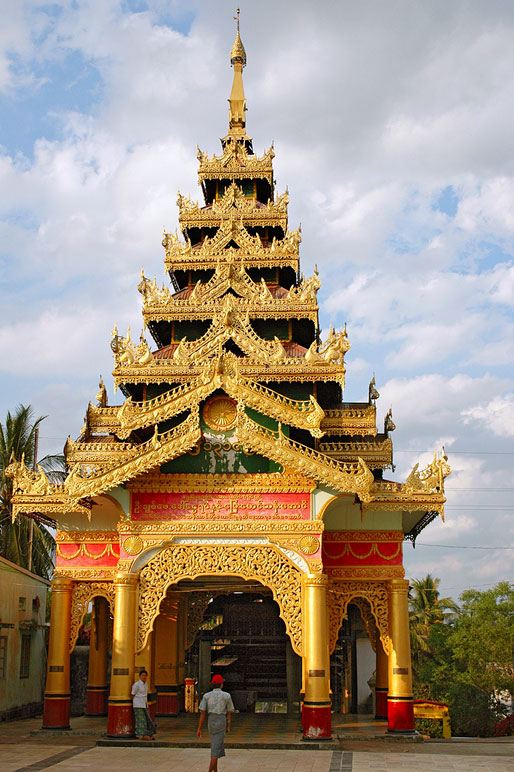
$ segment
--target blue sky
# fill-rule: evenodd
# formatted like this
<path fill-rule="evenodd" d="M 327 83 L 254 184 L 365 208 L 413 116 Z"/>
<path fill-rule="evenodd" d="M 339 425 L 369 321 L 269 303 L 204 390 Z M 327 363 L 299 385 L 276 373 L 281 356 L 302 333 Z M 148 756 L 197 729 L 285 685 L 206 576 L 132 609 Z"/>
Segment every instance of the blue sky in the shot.
<path fill-rule="evenodd" d="M 375 375 L 380 393 L 378 426 L 391 405 L 395 423 L 396 479 L 404 479 L 416 461 L 425 464 L 444 443 L 454 471 L 448 482 L 448 517 L 425 531 L 415 552 L 406 546 L 406 566 L 411 577 L 430 572 L 442 578 L 442 591 L 455 596 L 468 585 L 487 586 L 513 577 L 514 522 L 514 160 L 514 5 L 503 0 L 419 4 L 397 0 L 393 24 L 389 6 L 369 0 L 315 6 L 305 0 L 294 4 L 241 2 L 241 30 L 249 61 L 244 74 L 249 128 L 258 153 L 275 141 L 277 192 L 290 188 L 290 227 L 302 226 L 302 268 L 308 274 L 320 267 L 321 326 L 347 324 L 352 348 L 347 358 L 347 400 L 366 400 L 368 380 Z M 2 371 L 2 415 L 21 401 L 48 415 L 42 439 L 43 451 L 59 451 L 68 433 L 76 437 L 102 373 L 113 400 L 109 341 L 114 322 L 138 335 L 141 325 L 138 277 L 142 265 L 147 275 L 163 276 L 161 228 L 176 229 L 176 190 L 197 198 L 196 145 L 212 154 L 226 130 L 234 7 L 228 2 L 77 0 L 43 3 L 33 0 L 6 0 L 0 37 L 0 364 Z"/>

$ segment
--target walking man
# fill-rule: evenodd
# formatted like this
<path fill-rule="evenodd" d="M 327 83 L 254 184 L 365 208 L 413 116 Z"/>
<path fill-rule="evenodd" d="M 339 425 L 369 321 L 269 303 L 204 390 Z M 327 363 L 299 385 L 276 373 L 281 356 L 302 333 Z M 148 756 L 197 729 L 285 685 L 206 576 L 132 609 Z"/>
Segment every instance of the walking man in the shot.
<path fill-rule="evenodd" d="M 156 733 L 156 728 L 150 716 L 148 709 L 148 685 L 147 681 L 148 675 L 146 670 L 141 670 L 139 674 L 139 680 L 134 683 L 132 687 L 131 692 L 133 699 L 133 706 L 135 721 L 135 733 L 137 739 L 153 740 Z"/>
<path fill-rule="evenodd" d="M 200 715 L 197 732 L 197 737 L 202 737 L 202 727 L 207 713 L 211 747 L 211 758 L 208 772 L 218 772 L 217 762 L 219 758 L 225 756 L 224 739 L 225 731 L 230 732 L 231 714 L 234 709 L 231 694 L 222 690 L 223 680 L 222 675 L 214 675 L 211 681 L 212 690 L 204 694 L 199 707 Z"/>

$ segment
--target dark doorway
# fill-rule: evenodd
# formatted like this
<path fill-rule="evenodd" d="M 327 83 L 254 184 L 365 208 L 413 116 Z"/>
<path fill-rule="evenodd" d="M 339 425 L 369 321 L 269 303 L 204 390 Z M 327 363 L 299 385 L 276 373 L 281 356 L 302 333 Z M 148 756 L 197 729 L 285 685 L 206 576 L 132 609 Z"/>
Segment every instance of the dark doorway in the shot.
<path fill-rule="evenodd" d="M 203 622 L 189 653 L 190 663 L 189 672 L 193 677 L 192 668 L 196 669 L 201 693 L 206 688 L 208 676 L 219 674 L 223 676 L 226 690 L 231 693 L 236 709 L 240 711 L 275 712 L 286 712 L 288 699 L 287 676 L 289 651 L 290 647 L 284 624 L 279 615 L 279 607 L 269 594 L 261 593 L 236 592 L 229 595 L 219 595 L 210 602 L 205 612 Z"/>

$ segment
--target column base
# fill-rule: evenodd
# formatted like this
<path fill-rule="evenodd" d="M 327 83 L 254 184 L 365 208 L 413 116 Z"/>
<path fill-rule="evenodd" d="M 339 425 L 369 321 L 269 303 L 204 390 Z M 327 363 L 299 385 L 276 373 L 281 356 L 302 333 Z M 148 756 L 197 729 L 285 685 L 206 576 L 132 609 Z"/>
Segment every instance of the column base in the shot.
<path fill-rule="evenodd" d="M 406 698 L 388 698 L 388 733 L 406 733 L 411 734 L 415 733 L 414 724 L 413 697 Z"/>
<path fill-rule="evenodd" d="M 63 729 L 67 730 L 70 729 L 69 719 L 70 711 L 70 695 L 60 696 L 45 695 L 44 699 L 43 722 L 42 728 L 53 730 Z"/>
<path fill-rule="evenodd" d="M 85 715 L 90 716 L 103 716 L 107 715 L 108 699 L 107 687 L 89 687 L 88 685 L 87 690 Z"/>
<path fill-rule="evenodd" d="M 303 740 L 307 741 L 332 740 L 331 725 L 331 705 L 309 705 L 304 702 L 302 710 Z"/>
<path fill-rule="evenodd" d="M 111 738 L 129 738 L 134 736 L 134 724 L 132 703 L 124 700 L 114 701 L 109 700 L 108 709 L 107 736 Z"/>

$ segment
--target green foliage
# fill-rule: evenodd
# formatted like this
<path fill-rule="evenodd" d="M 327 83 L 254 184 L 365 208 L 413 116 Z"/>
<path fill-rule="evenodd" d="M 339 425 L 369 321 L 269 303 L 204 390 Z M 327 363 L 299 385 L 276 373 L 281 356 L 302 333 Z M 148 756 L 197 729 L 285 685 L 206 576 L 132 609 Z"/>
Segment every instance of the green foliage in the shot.
<path fill-rule="evenodd" d="M 49 530 L 42 524 L 26 516 L 19 516 L 13 524 L 11 503 L 12 495 L 12 480 L 6 477 L 5 471 L 10 462 L 12 456 L 19 461 L 23 458 L 27 467 L 33 468 L 37 431 L 44 417 L 34 419 L 31 406 L 19 405 L 14 414 L 7 413 L 5 424 L 0 423 L 0 555 L 17 564 L 26 568 L 31 564 L 32 571 L 49 579 L 53 573 L 55 550 L 55 541 Z M 60 456 L 47 456 L 39 462 L 39 466 L 54 480 L 61 479 L 65 473 L 64 458 Z M 32 545 L 31 561 L 28 560 L 31 541 Z"/>
<path fill-rule="evenodd" d="M 514 643 L 514 585 L 504 582 L 485 592 L 470 590 L 460 596 L 460 608 L 452 601 L 438 598 L 437 587 L 439 581 L 429 576 L 412 584 L 414 590 L 410 605 L 414 635 L 411 634 L 413 654 L 414 694 L 416 699 L 428 699 L 449 704 L 453 736 L 491 736 L 494 726 L 507 712 L 505 703 L 514 691 L 513 647 Z M 429 603 L 430 595 L 437 596 L 436 609 Z M 436 592 L 422 592 L 430 587 L 430 581 Z"/>

